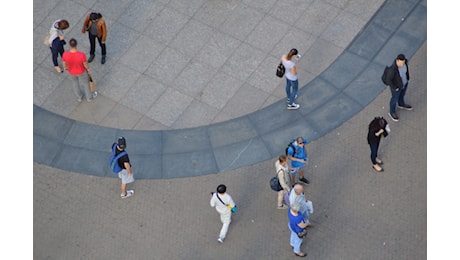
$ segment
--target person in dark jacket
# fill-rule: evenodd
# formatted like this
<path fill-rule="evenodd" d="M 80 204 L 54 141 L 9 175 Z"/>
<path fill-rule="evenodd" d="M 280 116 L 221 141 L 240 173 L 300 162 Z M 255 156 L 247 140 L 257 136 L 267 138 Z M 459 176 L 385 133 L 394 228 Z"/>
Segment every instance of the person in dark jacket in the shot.
<path fill-rule="evenodd" d="M 396 105 L 400 108 L 408 110 L 412 110 L 412 106 L 405 103 L 404 98 L 407 90 L 409 79 L 409 72 L 408 63 L 406 58 L 404 54 L 399 54 L 395 60 L 391 67 L 390 73 L 388 73 L 386 80 L 389 84 L 392 96 L 390 100 L 389 107 L 390 105 L 389 115 L 395 123 L 400 120 L 396 113 Z"/>
<path fill-rule="evenodd" d="M 385 138 L 390 130 L 390 129 L 386 120 L 382 117 L 376 117 L 369 123 L 369 129 L 367 139 L 371 151 L 371 155 L 370 155 L 373 166 L 371 167 L 378 172 L 382 172 L 383 168 L 380 166 L 384 162 L 378 157 L 378 149 L 382 134 Z"/>

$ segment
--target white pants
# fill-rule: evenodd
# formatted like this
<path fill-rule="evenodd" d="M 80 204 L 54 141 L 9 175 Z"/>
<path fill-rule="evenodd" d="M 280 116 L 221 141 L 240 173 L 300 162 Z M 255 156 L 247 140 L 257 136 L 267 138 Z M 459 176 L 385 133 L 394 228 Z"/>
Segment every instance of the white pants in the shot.
<path fill-rule="evenodd" d="M 223 223 L 219 236 L 221 239 L 225 239 L 229 226 L 229 225 L 231 221 L 231 213 L 230 211 L 227 213 L 220 213 L 221 222 Z"/>

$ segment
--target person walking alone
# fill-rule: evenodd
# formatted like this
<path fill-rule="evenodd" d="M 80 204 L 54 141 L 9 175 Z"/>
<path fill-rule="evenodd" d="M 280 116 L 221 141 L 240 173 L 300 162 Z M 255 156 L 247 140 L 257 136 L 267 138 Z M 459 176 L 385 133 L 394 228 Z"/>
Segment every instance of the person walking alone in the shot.
<path fill-rule="evenodd" d="M 229 226 L 231 222 L 231 215 L 232 213 L 231 208 L 235 208 L 235 204 L 232 198 L 226 191 L 226 187 L 223 183 L 217 186 L 217 192 L 211 192 L 211 198 L 210 203 L 211 207 L 215 207 L 216 211 L 219 213 L 221 222 L 222 222 L 222 227 L 218 239 L 217 239 L 219 243 L 223 243 L 224 240 L 228 231 Z"/>
<path fill-rule="evenodd" d="M 118 174 L 118 176 L 121 181 L 121 192 L 120 197 L 123 199 L 131 196 L 135 193 L 133 189 L 127 190 L 127 185 L 135 181 L 129 157 L 127 153 L 120 157 L 117 162 L 119 167 L 122 169 Z M 125 151 L 126 147 L 126 139 L 123 137 L 118 137 L 117 143 L 113 143 L 112 148 L 117 156 L 121 153 Z"/>
<path fill-rule="evenodd" d="M 64 69 L 67 70 L 73 79 L 73 91 L 77 97 L 77 101 L 81 102 L 83 96 L 80 89 L 80 85 L 83 85 L 84 92 L 87 100 L 89 102 L 97 96 L 97 92 L 91 93 L 89 89 L 88 80 L 83 78 L 85 70 L 90 76 L 91 74 L 88 62 L 86 60 L 86 55 L 82 52 L 77 49 L 77 41 L 73 38 L 69 41 L 70 49 L 71 50 L 64 52 L 63 61 Z"/>
<path fill-rule="evenodd" d="M 287 108 L 292 110 L 299 109 L 300 105 L 294 102 L 296 97 L 297 97 L 298 87 L 297 65 L 300 58 L 300 56 L 297 49 L 293 48 L 289 52 L 288 54 L 281 57 L 281 62 L 285 68 L 286 86 L 286 93 L 288 100 L 288 104 Z"/>
<path fill-rule="evenodd" d="M 101 60 L 101 64 L 105 64 L 106 60 L 106 41 L 107 33 L 106 24 L 100 13 L 96 13 L 92 12 L 92 13 L 88 14 L 83 24 L 82 30 L 82 34 L 85 34 L 86 30 L 88 33 L 90 44 L 90 56 L 87 62 L 91 63 L 95 57 L 95 43 L 96 37 L 101 48 L 101 52 L 102 56 Z"/>

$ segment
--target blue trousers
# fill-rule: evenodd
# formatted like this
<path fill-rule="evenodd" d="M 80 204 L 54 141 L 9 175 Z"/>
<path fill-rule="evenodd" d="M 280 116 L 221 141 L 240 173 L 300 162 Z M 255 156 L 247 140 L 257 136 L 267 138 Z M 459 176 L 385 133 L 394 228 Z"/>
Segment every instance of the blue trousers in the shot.
<path fill-rule="evenodd" d="M 404 97 L 406 93 L 408 85 L 408 83 L 406 83 L 406 85 L 401 89 L 400 89 L 397 91 L 390 87 L 392 97 L 391 97 L 389 105 L 390 105 L 390 112 L 391 114 L 395 114 L 396 106 L 397 103 L 400 106 L 404 106 L 406 105 L 404 99 Z"/>
<path fill-rule="evenodd" d="M 290 80 L 286 78 L 286 90 L 287 98 L 289 98 L 289 103 L 291 106 L 294 102 L 294 99 L 298 91 L 298 80 Z M 292 91 L 291 89 L 292 87 Z"/>

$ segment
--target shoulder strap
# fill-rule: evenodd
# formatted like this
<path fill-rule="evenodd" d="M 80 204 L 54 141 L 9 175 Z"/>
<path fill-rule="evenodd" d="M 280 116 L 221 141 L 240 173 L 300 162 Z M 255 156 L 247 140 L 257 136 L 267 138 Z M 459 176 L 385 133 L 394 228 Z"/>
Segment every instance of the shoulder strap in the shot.
<path fill-rule="evenodd" d="M 226 205 L 219 196 L 217 192 L 216 193 L 217 198 L 221 201 L 222 205 L 223 203 L 226 207 L 227 205 L 227 203 Z"/>
<path fill-rule="evenodd" d="M 118 159 L 127 154 L 127 153 L 128 152 L 124 151 L 122 152 L 113 159 L 116 161 L 118 161 Z M 117 154 L 116 153 L 116 146 L 118 145 L 114 144 L 113 147 L 113 155 Z"/>

